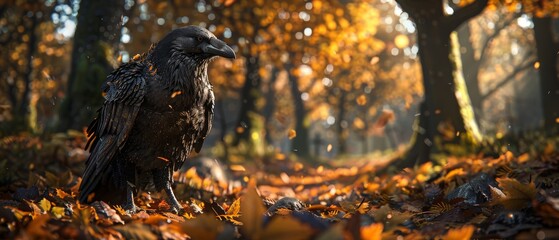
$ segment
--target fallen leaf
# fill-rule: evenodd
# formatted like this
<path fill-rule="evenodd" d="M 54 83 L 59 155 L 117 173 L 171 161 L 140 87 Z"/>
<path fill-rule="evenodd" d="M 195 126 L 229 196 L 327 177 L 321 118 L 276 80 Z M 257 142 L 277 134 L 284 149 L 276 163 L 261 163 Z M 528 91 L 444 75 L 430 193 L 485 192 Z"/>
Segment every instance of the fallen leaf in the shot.
<path fill-rule="evenodd" d="M 375 223 L 361 228 L 361 239 L 366 240 L 381 240 L 382 238 L 383 224 L 381 223 Z"/>
<path fill-rule="evenodd" d="M 278 216 L 274 217 L 266 227 L 263 232 L 260 239 L 279 240 L 288 240 L 309 239 L 313 232 L 311 228 L 307 225 L 303 224 L 290 216 Z"/>
<path fill-rule="evenodd" d="M 471 239 L 472 236 L 475 229 L 475 227 L 471 225 L 467 225 L 460 228 L 450 229 L 447 233 L 447 234 L 442 237 L 442 239 L 449 240 L 467 240 Z"/>
<path fill-rule="evenodd" d="M 510 210 L 519 210 L 530 206 L 532 201 L 536 196 L 537 191 L 533 182 L 526 184 L 520 183 L 518 180 L 510 178 L 496 178 L 497 181 L 505 197 L 503 197 L 497 194 L 492 195 L 496 198 L 491 202 L 494 204 L 502 204 L 506 208 Z"/>
<path fill-rule="evenodd" d="M 263 205 L 262 201 L 257 191 L 255 182 L 251 180 L 245 194 L 241 197 L 240 209 L 241 213 L 240 220 L 243 224 L 241 228 L 241 231 L 245 237 L 252 239 L 257 239 L 261 236 L 262 232 L 263 217 L 266 210 Z"/>

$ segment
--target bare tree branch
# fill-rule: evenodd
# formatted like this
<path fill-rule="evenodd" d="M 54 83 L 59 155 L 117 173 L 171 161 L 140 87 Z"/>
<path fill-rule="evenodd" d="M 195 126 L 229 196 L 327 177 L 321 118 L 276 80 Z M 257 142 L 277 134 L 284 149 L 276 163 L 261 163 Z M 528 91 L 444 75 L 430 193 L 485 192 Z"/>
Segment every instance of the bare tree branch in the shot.
<path fill-rule="evenodd" d="M 526 70 L 533 66 L 536 61 L 536 60 L 532 59 L 531 61 L 527 61 L 522 65 L 518 67 L 502 80 L 491 89 L 481 96 L 481 101 L 483 102 L 484 101 L 498 90 L 511 81 L 515 79 L 517 75 L 522 73 Z"/>
<path fill-rule="evenodd" d="M 471 18 L 477 15 L 483 11 L 487 5 L 488 0 L 477 0 L 472 3 L 466 6 L 456 10 L 454 14 L 446 17 L 445 21 L 443 21 L 446 25 L 446 30 L 450 32 L 454 31 L 457 27 Z"/>
<path fill-rule="evenodd" d="M 490 44 L 493 40 L 495 38 L 499 35 L 501 31 L 512 24 L 517 18 L 521 16 L 521 14 L 519 13 L 515 13 L 510 15 L 512 16 L 501 23 L 503 24 L 498 25 L 494 30 L 493 33 L 486 37 L 486 38 L 481 48 L 480 53 L 480 63 L 481 65 L 481 60 L 485 54 L 488 49 Z"/>

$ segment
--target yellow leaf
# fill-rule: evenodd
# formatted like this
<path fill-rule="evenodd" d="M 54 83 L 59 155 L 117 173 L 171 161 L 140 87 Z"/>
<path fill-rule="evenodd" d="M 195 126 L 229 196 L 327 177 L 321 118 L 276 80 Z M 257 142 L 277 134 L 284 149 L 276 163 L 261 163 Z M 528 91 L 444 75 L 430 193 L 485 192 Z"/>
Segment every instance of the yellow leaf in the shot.
<path fill-rule="evenodd" d="M 55 217 L 59 219 L 60 218 L 63 216 L 64 216 L 64 211 L 66 210 L 62 207 L 52 207 L 51 212 Z"/>
<path fill-rule="evenodd" d="M 290 140 L 296 137 L 296 131 L 292 129 L 290 129 L 288 133 L 288 137 Z"/>
<path fill-rule="evenodd" d="M 233 202 L 229 208 L 226 213 L 228 215 L 235 215 L 239 214 L 241 205 L 240 202 L 240 197 Z"/>
<path fill-rule="evenodd" d="M 471 239 L 472 236 L 475 229 L 475 227 L 471 225 L 467 225 L 460 228 L 454 229 L 450 229 L 445 236 L 442 237 L 442 239 L 449 240 L 467 240 Z"/>
<path fill-rule="evenodd" d="M 39 207 L 45 212 L 51 211 L 50 210 L 52 206 L 51 202 L 45 198 L 43 198 L 39 203 Z"/>
<path fill-rule="evenodd" d="M 376 223 L 361 228 L 361 239 L 366 240 L 381 240 L 382 238 L 383 224 L 381 223 Z"/>
<path fill-rule="evenodd" d="M 262 232 L 263 216 L 266 211 L 264 207 L 261 199 L 257 191 L 255 181 L 251 180 L 244 196 L 242 196 L 240 206 L 241 214 L 240 219 L 243 224 L 241 230 L 245 237 L 249 239 L 258 239 L 262 236 Z"/>

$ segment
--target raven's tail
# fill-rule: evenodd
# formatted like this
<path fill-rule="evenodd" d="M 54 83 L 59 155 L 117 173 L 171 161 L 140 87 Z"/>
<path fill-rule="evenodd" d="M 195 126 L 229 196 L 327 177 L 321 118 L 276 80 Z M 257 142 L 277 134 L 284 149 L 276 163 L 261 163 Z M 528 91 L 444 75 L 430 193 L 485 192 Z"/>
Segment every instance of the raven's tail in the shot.
<path fill-rule="evenodd" d="M 79 189 L 80 193 L 79 197 L 79 201 L 83 203 L 88 203 L 93 199 L 98 199 L 102 193 L 110 190 L 111 181 L 110 180 L 112 174 L 111 163 L 115 155 L 118 151 L 118 147 L 116 141 L 116 137 L 111 136 L 98 139 L 98 141 L 95 145 L 87 161 L 87 165 L 83 175 Z"/>

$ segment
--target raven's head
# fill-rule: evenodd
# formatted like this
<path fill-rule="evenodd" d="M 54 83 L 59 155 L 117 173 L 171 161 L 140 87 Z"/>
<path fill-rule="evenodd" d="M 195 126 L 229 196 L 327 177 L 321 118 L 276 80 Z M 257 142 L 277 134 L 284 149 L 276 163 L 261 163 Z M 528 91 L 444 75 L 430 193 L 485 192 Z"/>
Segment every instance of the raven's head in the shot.
<path fill-rule="evenodd" d="M 205 62 L 217 56 L 229 58 L 234 58 L 236 57 L 233 49 L 224 42 L 218 39 L 209 31 L 203 28 L 196 26 L 186 26 L 188 27 L 179 28 L 172 31 L 163 38 L 156 46 L 151 55 L 152 59 L 157 66 L 162 66 L 168 63 L 169 60 L 175 60 L 178 58 L 184 61 L 191 61 L 200 63 Z"/>

